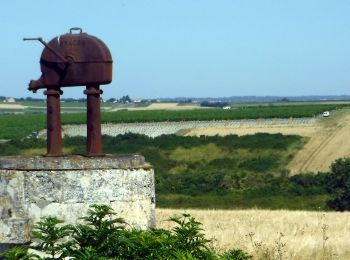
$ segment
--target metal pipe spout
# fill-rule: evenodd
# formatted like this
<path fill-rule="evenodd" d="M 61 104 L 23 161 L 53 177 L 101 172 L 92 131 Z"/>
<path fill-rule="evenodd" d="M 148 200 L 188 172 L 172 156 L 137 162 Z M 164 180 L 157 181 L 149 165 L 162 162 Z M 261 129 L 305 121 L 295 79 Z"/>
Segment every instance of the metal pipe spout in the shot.
<path fill-rule="evenodd" d="M 29 84 L 28 85 L 28 89 L 29 91 L 33 91 L 33 93 L 36 93 L 38 89 L 45 88 L 46 88 L 43 82 L 43 80 L 44 79 L 40 78 L 37 80 L 31 80 Z"/>

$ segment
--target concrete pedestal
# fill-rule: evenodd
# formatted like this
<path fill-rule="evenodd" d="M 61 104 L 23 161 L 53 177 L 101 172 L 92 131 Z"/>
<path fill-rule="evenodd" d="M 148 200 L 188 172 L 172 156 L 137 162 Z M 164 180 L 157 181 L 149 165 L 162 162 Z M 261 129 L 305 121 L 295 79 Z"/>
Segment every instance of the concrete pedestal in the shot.
<path fill-rule="evenodd" d="M 33 224 L 40 220 L 41 216 L 54 215 L 68 223 L 76 223 L 80 217 L 85 215 L 91 204 L 108 204 L 132 226 L 144 229 L 154 226 L 155 222 L 155 206 L 154 173 L 152 167 L 144 161 L 144 157 L 135 155 L 136 156 L 115 157 L 111 156 L 92 158 L 80 156 L 58 157 L 0 157 L 0 251 L 12 245 L 28 243 L 31 239 L 30 232 Z"/>

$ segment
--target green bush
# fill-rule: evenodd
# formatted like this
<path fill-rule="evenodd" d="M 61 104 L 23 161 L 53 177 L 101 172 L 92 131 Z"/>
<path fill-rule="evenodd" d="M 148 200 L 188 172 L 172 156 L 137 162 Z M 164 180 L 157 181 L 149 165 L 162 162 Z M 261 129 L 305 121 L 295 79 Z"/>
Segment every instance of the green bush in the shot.
<path fill-rule="evenodd" d="M 27 249 L 29 248 L 20 248 L 12 249 L 3 255 L 5 259 L 62 259 L 69 256 L 73 259 L 184 259 L 232 259 L 243 260 L 251 258 L 248 254 L 239 249 L 233 249 L 221 254 L 215 252 L 208 246 L 211 241 L 205 238 L 201 228 L 201 224 L 188 214 L 184 214 L 179 217 L 174 216 L 169 219 L 177 225 L 171 230 L 158 229 L 142 230 L 131 228 L 127 228 L 126 222 L 121 218 L 117 218 L 111 208 L 105 205 L 92 205 L 87 216 L 82 218 L 85 222 L 84 224 L 72 225 L 63 225 L 62 222 L 55 217 L 46 217 L 34 226 L 33 237 L 40 241 L 34 246 L 29 246 L 30 249 L 35 249 L 46 256 L 41 258 L 33 254 L 29 255 Z"/>
<path fill-rule="evenodd" d="M 275 157 L 277 156 L 258 156 L 258 157 L 246 160 L 239 164 L 239 168 L 246 169 L 255 172 L 265 172 L 269 170 L 273 170 L 277 168 L 279 165 L 278 158 Z"/>
<path fill-rule="evenodd" d="M 331 172 L 328 176 L 328 189 L 332 196 L 332 197 L 327 203 L 330 208 L 340 211 L 350 210 L 350 158 L 342 158 L 335 161 L 331 166 Z"/>

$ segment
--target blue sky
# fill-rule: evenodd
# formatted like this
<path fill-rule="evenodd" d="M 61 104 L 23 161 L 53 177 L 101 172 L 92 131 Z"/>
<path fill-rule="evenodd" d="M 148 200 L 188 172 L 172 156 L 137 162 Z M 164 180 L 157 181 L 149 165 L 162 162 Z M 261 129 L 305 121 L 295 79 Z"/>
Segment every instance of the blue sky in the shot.
<path fill-rule="evenodd" d="M 120 97 L 127 94 L 134 98 L 177 97 L 181 96 L 194 97 L 211 97 L 252 95 L 261 96 L 275 95 L 284 96 L 350 94 L 350 1 L 346 0 L 167 0 L 113 0 L 108 1 L 74 0 L 47 1 L 42 0 L 28 1 L 11 0 L 2 2 L 0 8 L 1 50 L 0 54 L 1 88 L 0 95 L 20 97 L 43 97 L 42 92 L 31 94 L 26 90 L 29 79 L 36 79 L 41 75 L 39 61 L 43 46 L 37 42 L 22 42 L 23 37 L 41 36 L 47 41 L 57 36 L 68 32 L 70 27 L 81 27 L 84 31 L 101 39 L 109 46 L 114 60 L 113 83 L 104 87 L 104 97 Z M 83 97 L 83 87 L 64 88 L 64 97 Z"/>

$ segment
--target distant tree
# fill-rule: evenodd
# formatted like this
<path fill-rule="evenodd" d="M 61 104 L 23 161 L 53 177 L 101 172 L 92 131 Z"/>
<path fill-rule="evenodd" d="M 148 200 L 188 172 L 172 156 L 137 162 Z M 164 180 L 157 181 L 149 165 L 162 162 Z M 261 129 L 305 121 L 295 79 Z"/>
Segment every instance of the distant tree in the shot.
<path fill-rule="evenodd" d="M 201 102 L 200 105 L 202 107 L 214 107 L 223 108 L 221 107 L 229 106 L 229 103 L 225 102 L 215 102 L 203 101 L 205 102 Z"/>
<path fill-rule="evenodd" d="M 66 99 L 62 99 L 62 102 L 64 100 L 66 102 L 76 102 L 76 99 L 72 98 L 64 98 Z"/>
<path fill-rule="evenodd" d="M 132 102 L 131 98 L 127 95 L 125 96 L 124 96 L 119 100 L 120 102 L 125 104 L 126 103 L 131 103 Z"/>
<path fill-rule="evenodd" d="M 281 102 L 290 102 L 290 99 L 285 97 L 281 99 Z"/>
<path fill-rule="evenodd" d="M 328 189 L 332 196 L 332 198 L 326 203 L 329 207 L 338 211 L 345 211 L 350 210 L 350 158 L 343 158 L 335 161 L 331 166 L 331 172 L 328 176 Z"/>
<path fill-rule="evenodd" d="M 182 99 L 184 100 L 179 100 L 178 103 L 192 103 L 192 99 Z"/>
<path fill-rule="evenodd" d="M 116 99 L 115 98 L 111 98 L 106 101 L 112 103 L 116 101 Z"/>
<path fill-rule="evenodd" d="M 47 99 L 37 98 L 27 97 L 26 96 L 25 101 L 43 101 Z"/>

